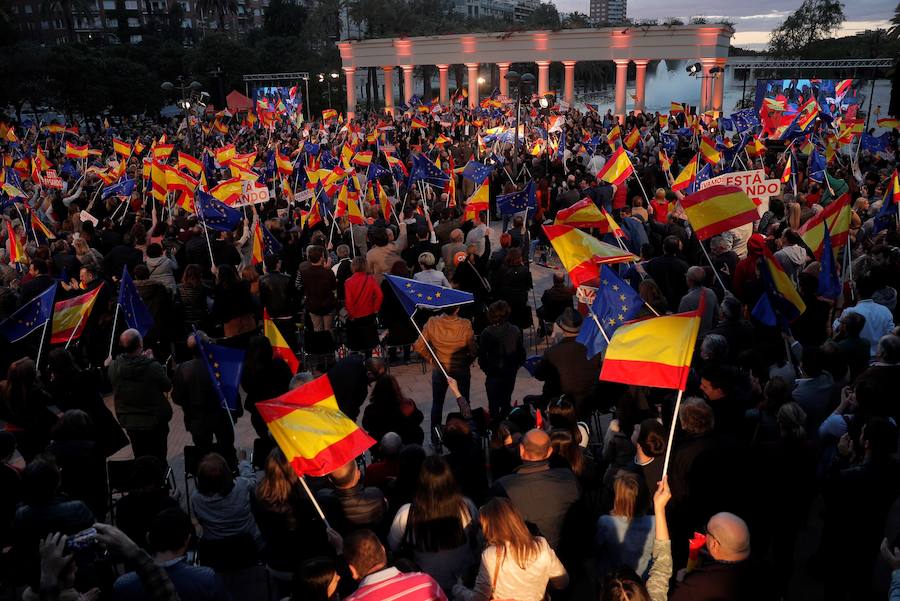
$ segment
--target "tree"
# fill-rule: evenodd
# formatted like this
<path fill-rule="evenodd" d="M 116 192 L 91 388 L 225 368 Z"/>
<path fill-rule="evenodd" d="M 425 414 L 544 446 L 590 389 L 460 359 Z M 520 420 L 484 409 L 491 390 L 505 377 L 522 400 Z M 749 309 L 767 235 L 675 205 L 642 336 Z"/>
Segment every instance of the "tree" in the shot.
<path fill-rule="evenodd" d="M 302 31 L 307 19 L 307 12 L 304 6 L 285 0 L 272 0 L 270 4 L 265 8 L 263 28 L 267 36 L 294 36 L 298 31 Z"/>
<path fill-rule="evenodd" d="M 551 3 L 541 3 L 529 17 L 526 23 L 529 27 L 534 27 L 556 29 L 560 27 L 560 19 L 558 11 L 555 5 Z"/>
<path fill-rule="evenodd" d="M 224 31 L 225 27 L 225 14 L 237 14 L 238 8 L 237 0 L 197 0 L 196 5 L 204 15 L 213 14 L 217 15 L 218 31 Z"/>
<path fill-rule="evenodd" d="M 894 40 L 900 40 L 900 2 L 895 9 L 895 13 L 891 20 L 891 26 L 888 32 L 888 38 Z"/>
<path fill-rule="evenodd" d="M 591 25 L 589 16 L 585 14 L 576 11 L 568 14 L 562 22 L 562 27 L 565 29 L 570 29 L 589 28 Z"/>
<path fill-rule="evenodd" d="M 803 0 L 801 6 L 789 16 L 785 20 L 779 27 L 773 30 L 769 45 L 769 51 L 776 56 L 787 57 L 802 56 L 805 49 L 815 42 L 831 37 L 834 32 L 839 29 L 845 18 L 842 2 L 836 0 Z"/>

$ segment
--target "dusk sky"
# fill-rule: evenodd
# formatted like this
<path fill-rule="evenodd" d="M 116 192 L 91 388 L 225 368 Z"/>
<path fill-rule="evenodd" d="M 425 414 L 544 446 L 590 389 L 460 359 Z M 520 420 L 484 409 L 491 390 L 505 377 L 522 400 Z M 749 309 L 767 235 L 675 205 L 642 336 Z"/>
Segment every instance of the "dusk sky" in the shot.
<path fill-rule="evenodd" d="M 748 48 L 761 49 L 766 46 L 770 32 L 791 12 L 799 6 L 800 0 L 785 2 L 778 0 L 757 0 L 753 2 L 726 2 L 711 0 L 628 0 L 627 13 L 629 18 L 636 19 L 653 18 L 661 21 L 668 17 L 679 17 L 686 21 L 693 16 L 703 16 L 713 19 L 724 16 L 735 23 L 736 33 L 732 41 L 734 45 Z M 846 19 L 841 35 L 849 35 L 861 31 L 887 26 L 896 6 L 896 0 L 853 0 L 845 2 Z M 556 5 L 561 12 L 578 11 L 589 14 L 588 0 L 557 0 Z"/>

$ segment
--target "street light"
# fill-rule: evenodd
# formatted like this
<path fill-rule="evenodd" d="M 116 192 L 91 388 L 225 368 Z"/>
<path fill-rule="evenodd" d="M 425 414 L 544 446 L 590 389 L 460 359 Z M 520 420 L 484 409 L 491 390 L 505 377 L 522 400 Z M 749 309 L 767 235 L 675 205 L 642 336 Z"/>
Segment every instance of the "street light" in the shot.
<path fill-rule="evenodd" d="M 332 104 L 331 87 L 331 80 L 336 80 L 340 75 L 336 72 L 330 72 L 326 78 L 326 73 L 319 73 L 318 76 L 319 83 L 327 83 L 328 95 L 328 101 L 329 107 L 330 109 Z"/>
<path fill-rule="evenodd" d="M 309 94 L 308 81 L 309 83 L 309 77 L 308 73 L 303 75 L 302 79 L 305 85 L 305 95 L 306 93 L 305 99 L 306 103 L 307 121 L 311 121 L 310 112 L 311 108 L 310 107 L 311 100 Z"/>
<path fill-rule="evenodd" d="M 514 139 L 514 146 L 516 154 L 518 156 L 519 142 L 519 121 L 521 106 L 522 95 L 530 95 L 530 87 L 534 85 L 536 79 L 532 73 L 526 73 L 521 76 L 518 72 L 510 70 L 506 73 L 505 77 L 511 87 L 516 93 L 516 109 Z"/>
<path fill-rule="evenodd" d="M 702 64 L 698 62 L 688 66 L 686 70 L 689 76 L 702 80 L 707 79 L 715 81 L 724 74 L 724 68 L 720 66 L 715 66 L 709 69 L 709 75 L 702 74 Z"/>
<path fill-rule="evenodd" d="M 477 80 L 477 84 L 478 82 L 479 86 L 484 84 L 485 83 L 485 79 L 482 77 L 478 77 Z"/>

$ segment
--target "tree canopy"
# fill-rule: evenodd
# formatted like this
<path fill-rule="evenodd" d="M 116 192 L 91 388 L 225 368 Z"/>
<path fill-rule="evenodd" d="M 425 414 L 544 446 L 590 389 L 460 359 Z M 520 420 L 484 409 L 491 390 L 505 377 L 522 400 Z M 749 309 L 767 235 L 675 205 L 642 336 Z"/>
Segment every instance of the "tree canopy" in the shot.
<path fill-rule="evenodd" d="M 784 22 L 773 31 L 770 39 L 769 50 L 774 55 L 784 57 L 796 57 L 803 56 L 804 50 L 814 43 L 832 36 L 834 32 L 838 30 L 846 18 L 844 12 L 842 3 L 838 0 L 804 0 L 799 8 L 786 18 Z"/>

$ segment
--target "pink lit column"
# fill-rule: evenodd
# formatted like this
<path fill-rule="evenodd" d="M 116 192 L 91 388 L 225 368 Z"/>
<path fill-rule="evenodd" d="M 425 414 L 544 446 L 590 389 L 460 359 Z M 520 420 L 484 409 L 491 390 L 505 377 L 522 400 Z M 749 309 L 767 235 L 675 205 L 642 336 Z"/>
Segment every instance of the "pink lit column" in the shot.
<path fill-rule="evenodd" d="M 574 101 L 574 91 L 575 69 L 576 61 L 562 61 L 564 68 L 564 101 L 572 105 Z"/>
<path fill-rule="evenodd" d="M 384 86 L 384 92 L 385 108 L 386 112 L 393 114 L 394 110 L 393 83 L 394 66 L 384 66 L 383 68 Z"/>
<path fill-rule="evenodd" d="M 414 94 L 413 91 L 413 73 L 414 65 L 402 65 L 401 67 L 403 71 L 404 81 L 404 101 L 408 104 Z"/>
<path fill-rule="evenodd" d="M 626 94 L 628 59 L 614 59 L 616 65 L 615 96 L 615 114 L 620 123 L 624 123 L 626 112 Z"/>
<path fill-rule="evenodd" d="M 479 103 L 479 94 L 478 77 L 479 63 L 464 63 L 467 68 L 468 92 L 468 103 L 470 108 L 476 108 Z"/>
<path fill-rule="evenodd" d="M 438 64 L 437 66 L 439 73 L 439 103 L 445 106 L 449 104 L 448 75 L 449 65 L 445 64 Z"/>
<path fill-rule="evenodd" d="M 550 61 L 535 61 L 538 68 L 538 93 L 541 97 L 549 92 L 549 75 Z"/>
<path fill-rule="evenodd" d="M 349 120 L 355 117 L 355 107 L 356 103 L 355 90 L 355 67 L 343 67 L 346 79 L 346 115 Z"/>
<path fill-rule="evenodd" d="M 636 71 L 636 90 L 635 111 L 641 113 L 645 111 L 645 94 L 646 76 L 647 66 L 650 60 L 644 59 L 635 59 Z"/>
<path fill-rule="evenodd" d="M 499 71 L 499 90 L 501 95 L 507 96 L 509 95 L 508 82 L 506 79 L 506 76 L 508 72 L 510 67 L 510 63 L 497 63 Z"/>
<path fill-rule="evenodd" d="M 701 59 L 702 69 L 702 74 L 703 76 L 701 90 L 701 112 L 704 112 L 712 108 L 712 82 L 710 70 L 716 65 L 715 59 Z"/>
<path fill-rule="evenodd" d="M 722 111 L 724 98 L 724 79 L 725 73 L 722 71 L 713 82 L 712 103 L 712 108 L 720 115 Z M 725 59 L 720 59 L 716 61 L 716 65 L 724 70 L 727 60 Z"/>

